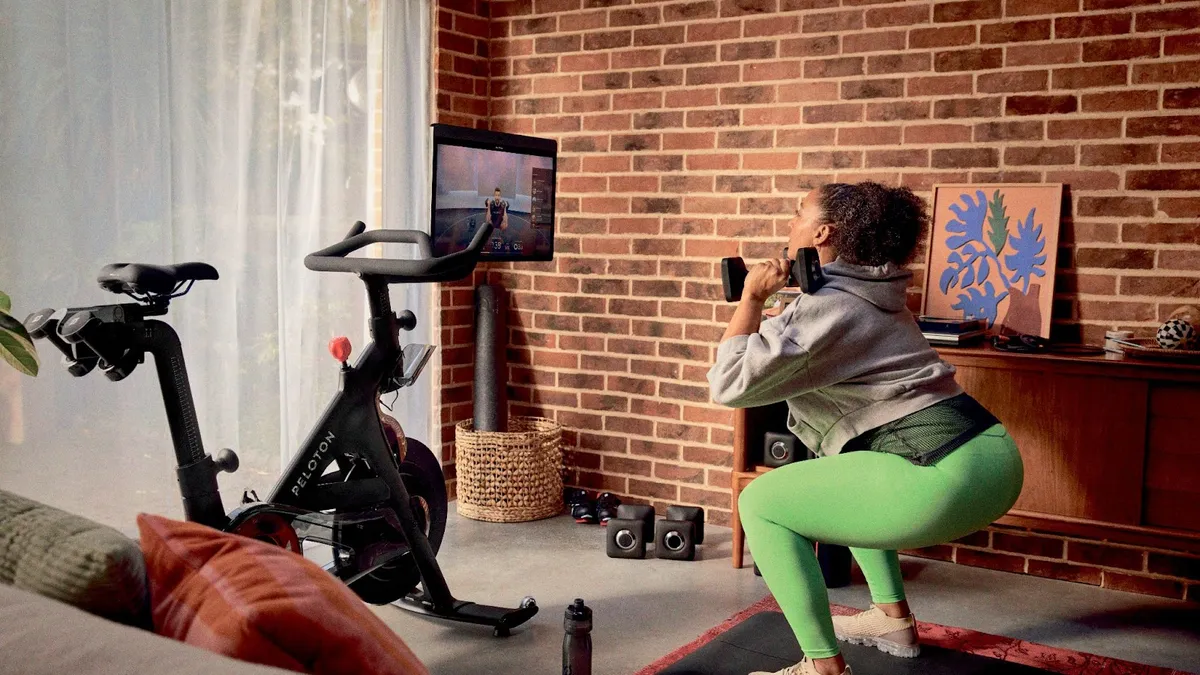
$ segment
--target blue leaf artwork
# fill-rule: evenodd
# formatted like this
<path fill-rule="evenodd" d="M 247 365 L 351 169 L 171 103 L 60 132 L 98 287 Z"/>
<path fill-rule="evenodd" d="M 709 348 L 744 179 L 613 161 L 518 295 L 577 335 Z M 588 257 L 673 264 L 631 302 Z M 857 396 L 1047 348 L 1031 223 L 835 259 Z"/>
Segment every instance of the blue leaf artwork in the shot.
<path fill-rule="evenodd" d="M 943 271 L 940 281 L 940 287 L 943 294 L 948 294 L 951 285 L 957 285 L 957 270 L 952 267 Z"/>
<path fill-rule="evenodd" d="M 990 281 L 984 283 L 982 292 L 978 286 L 967 288 L 965 293 L 958 294 L 958 301 L 950 307 L 962 311 L 964 319 L 973 319 L 984 318 L 988 320 L 989 325 L 993 324 L 997 318 L 998 305 L 1008 295 L 1007 291 L 997 295 L 995 285 Z"/>
<path fill-rule="evenodd" d="M 949 307 L 960 312 L 964 318 L 986 318 L 990 328 L 999 320 L 999 305 L 1007 298 L 1013 303 L 1020 302 L 1021 319 L 1027 324 L 1033 317 L 1039 323 L 1036 294 L 1041 291 L 1037 286 L 1031 287 L 1034 277 L 1046 277 L 1047 255 L 1043 224 L 1039 222 L 1037 208 L 1030 208 L 1025 218 L 1017 220 L 1015 233 L 1010 231 L 1006 195 L 1001 188 L 994 188 L 990 197 L 981 189 L 963 190 L 948 207 L 953 216 L 945 225 L 946 267 L 938 277 L 938 285 L 943 295 L 948 296 L 956 288 L 955 302 Z M 1008 322 L 1012 320 L 1015 305 L 1010 305 Z M 1034 303 L 1031 311 L 1027 299 Z"/>
<path fill-rule="evenodd" d="M 1014 272 L 1013 283 L 1024 282 L 1023 290 L 1027 292 L 1032 276 L 1045 277 L 1045 271 L 1042 267 L 1046 263 L 1047 257 L 1043 252 L 1045 248 L 1045 242 L 1042 236 L 1042 225 L 1034 225 L 1034 216 L 1035 210 L 1031 209 L 1025 221 L 1018 221 L 1017 236 L 1010 237 L 1012 247 L 1016 253 L 1004 256 L 1005 264 Z"/>
<path fill-rule="evenodd" d="M 977 201 L 971 201 L 971 195 L 964 193 L 959 197 L 966 207 L 961 207 L 957 204 L 953 204 L 949 207 L 956 217 L 948 222 L 946 230 L 955 234 L 947 239 L 947 244 L 950 249 L 957 249 L 972 241 L 983 243 L 983 226 L 987 211 L 987 200 L 982 190 L 977 190 L 975 194 Z"/>

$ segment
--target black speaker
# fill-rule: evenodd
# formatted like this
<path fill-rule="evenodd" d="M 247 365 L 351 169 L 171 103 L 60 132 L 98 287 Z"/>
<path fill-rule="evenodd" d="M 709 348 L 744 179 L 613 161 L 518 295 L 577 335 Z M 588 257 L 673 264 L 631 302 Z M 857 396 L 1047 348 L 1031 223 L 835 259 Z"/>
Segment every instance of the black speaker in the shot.
<path fill-rule="evenodd" d="M 698 507 L 672 505 L 667 507 L 666 519 L 673 521 L 688 521 L 693 523 L 694 529 L 694 539 L 696 545 L 702 545 L 704 540 L 704 512 L 702 508 Z"/>
<path fill-rule="evenodd" d="M 691 561 L 695 559 L 696 545 L 694 537 L 694 524 L 690 521 L 660 520 L 655 523 L 655 557 L 663 559 Z"/>
<path fill-rule="evenodd" d="M 641 521 L 643 524 L 643 541 L 650 542 L 653 538 L 654 534 L 655 512 L 654 506 L 640 505 L 634 505 L 620 504 L 617 509 L 617 518 L 620 519 Z"/>
<path fill-rule="evenodd" d="M 475 291 L 475 328 L 474 401 L 473 423 L 475 431 L 508 432 L 507 395 L 507 362 L 506 358 L 507 336 L 507 300 L 504 288 L 498 285 L 482 284 Z"/>
<path fill-rule="evenodd" d="M 816 556 L 827 588 L 839 588 L 849 585 L 851 581 L 851 563 L 852 555 L 848 547 L 817 542 L 816 547 Z"/>
<path fill-rule="evenodd" d="M 606 550 L 608 557 L 617 558 L 631 558 L 638 559 L 645 558 L 647 541 L 645 534 L 645 524 L 643 520 L 637 519 L 614 518 L 609 521 L 606 527 Z"/>
<path fill-rule="evenodd" d="M 777 468 L 796 461 L 802 458 L 799 453 L 800 445 L 799 440 L 789 432 L 767 432 L 764 437 L 763 465 L 770 468 Z"/>

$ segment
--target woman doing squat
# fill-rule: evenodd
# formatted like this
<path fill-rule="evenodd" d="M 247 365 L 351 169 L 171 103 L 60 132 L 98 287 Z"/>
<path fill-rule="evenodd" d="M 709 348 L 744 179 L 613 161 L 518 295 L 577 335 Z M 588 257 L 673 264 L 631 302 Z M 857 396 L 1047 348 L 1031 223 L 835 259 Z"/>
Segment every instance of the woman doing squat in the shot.
<path fill-rule="evenodd" d="M 987 526 L 1010 509 L 1021 491 L 1024 469 L 1017 448 L 1001 423 L 956 384 L 953 367 L 938 358 L 905 305 L 911 274 L 903 269 L 928 222 L 924 202 L 907 189 L 869 183 L 827 185 L 806 194 L 790 223 L 789 251 L 816 247 L 827 279 L 818 291 L 800 296 L 777 316 L 763 320 L 764 301 L 786 284 L 789 260 L 770 260 L 752 268 L 745 281 L 743 296 L 722 339 L 708 377 L 713 401 L 733 407 L 753 407 L 787 401 L 789 429 L 819 458 L 787 465 L 759 476 L 740 494 L 739 513 L 753 557 L 801 645 L 805 658 L 779 675 L 850 675 L 836 641 L 871 645 L 896 656 L 915 657 L 919 649 L 915 625 L 904 591 L 896 551 L 947 542 Z M 849 546 L 867 581 L 873 603 L 869 610 L 849 617 L 831 617 L 826 590 L 813 547 L 813 541 Z"/>

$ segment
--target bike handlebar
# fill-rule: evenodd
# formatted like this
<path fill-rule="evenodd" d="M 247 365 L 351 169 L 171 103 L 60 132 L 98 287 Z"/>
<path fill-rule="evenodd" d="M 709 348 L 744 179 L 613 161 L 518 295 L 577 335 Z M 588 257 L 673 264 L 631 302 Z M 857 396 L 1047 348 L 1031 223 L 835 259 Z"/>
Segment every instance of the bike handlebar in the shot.
<path fill-rule="evenodd" d="M 343 240 L 305 257 L 304 262 L 308 269 L 316 271 L 344 272 L 385 277 L 392 283 L 414 283 L 452 281 L 466 277 L 474 270 L 484 245 L 494 228 L 487 222 L 477 231 L 468 247 L 464 250 L 442 256 L 433 257 L 431 237 L 422 231 L 385 229 L 366 232 L 364 222 L 357 221 Z M 402 243 L 415 244 L 418 248 L 421 258 L 416 260 L 407 260 L 380 258 L 346 258 L 349 254 L 373 243 Z"/>

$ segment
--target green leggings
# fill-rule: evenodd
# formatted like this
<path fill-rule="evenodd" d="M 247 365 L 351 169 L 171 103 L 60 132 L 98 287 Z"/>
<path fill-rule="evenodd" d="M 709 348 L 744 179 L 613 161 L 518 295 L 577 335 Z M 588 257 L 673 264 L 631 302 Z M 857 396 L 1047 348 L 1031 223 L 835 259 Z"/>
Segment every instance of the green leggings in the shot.
<path fill-rule="evenodd" d="M 875 603 L 894 603 L 905 599 L 896 549 L 912 549 L 944 543 L 984 528 L 1008 511 L 1018 498 L 1023 482 L 1023 465 L 1015 443 L 1000 424 L 981 433 L 932 466 L 920 467 L 894 454 L 862 451 L 794 463 L 771 471 L 753 480 L 739 496 L 739 514 L 754 559 L 808 658 L 827 658 L 838 654 L 826 588 L 814 552 L 813 541 L 849 546 L 863 573 Z"/>

